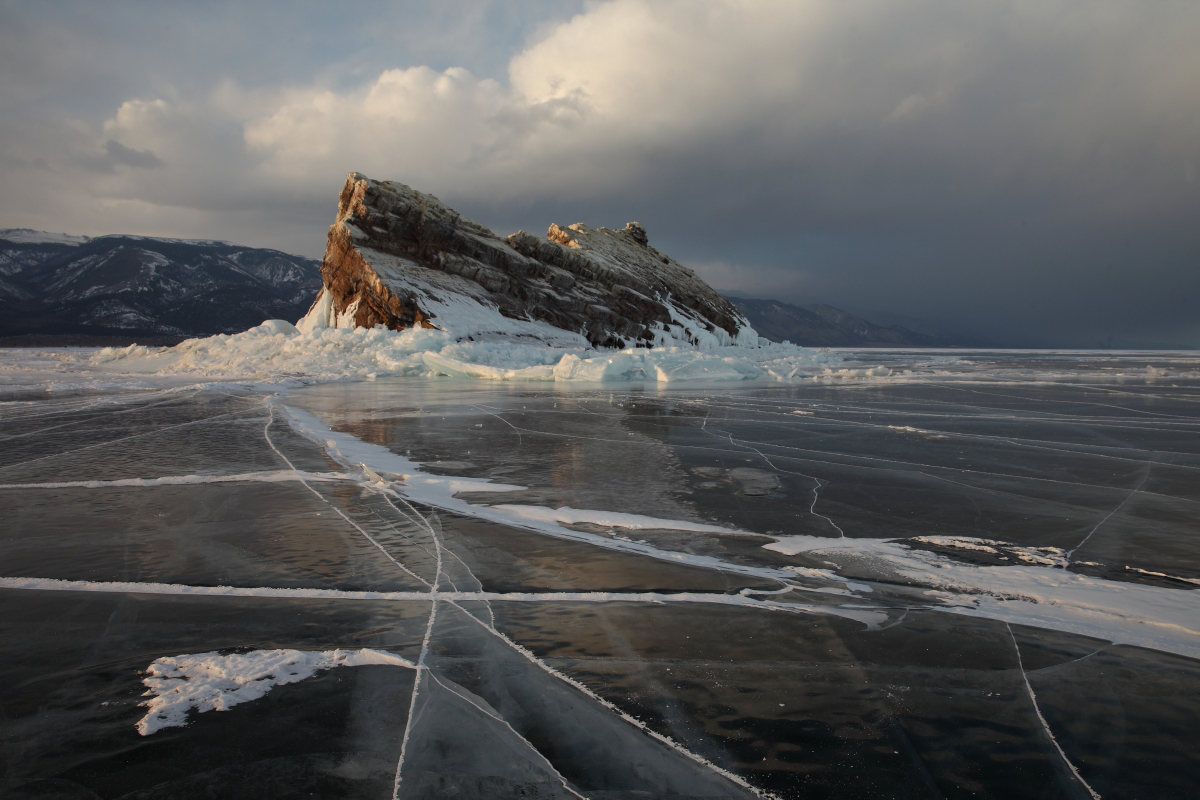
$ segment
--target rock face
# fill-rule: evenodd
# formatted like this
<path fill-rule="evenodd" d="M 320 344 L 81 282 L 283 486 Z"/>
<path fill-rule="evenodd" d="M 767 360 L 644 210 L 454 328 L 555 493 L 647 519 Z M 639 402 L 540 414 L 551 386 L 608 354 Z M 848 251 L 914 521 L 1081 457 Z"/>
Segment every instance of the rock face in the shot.
<path fill-rule="evenodd" d="M 239 332 L 270 318 L 294 319 L 304 312 L 321 283 L 316 260 L 219 241 L 163 239 L 118 235 L 89 238 L 19 229 L 0 229 L 0 335 L 78 335 L 189 336 Z"/>
<path fill-rule="evenodd" d="M 541 323 L 584 337 L 592 346 L 619 347 L 690 343 L 702 345 L 757 344 L 758 338 L 739 311 L 687 268 L 650 246 L 646 231 L 635 221 L 619 231 L 583 225 L 551 226 L 546 239 L 521 231 L 503 239 L 430 196 L 399 183 L 373 180 L 351 172 L 341 192 L 336 222 L 331 226 L 321 272 L 324 288 L 300 327 L 437 327 L 459 336 L 514 332 L 505 320 Z"/>

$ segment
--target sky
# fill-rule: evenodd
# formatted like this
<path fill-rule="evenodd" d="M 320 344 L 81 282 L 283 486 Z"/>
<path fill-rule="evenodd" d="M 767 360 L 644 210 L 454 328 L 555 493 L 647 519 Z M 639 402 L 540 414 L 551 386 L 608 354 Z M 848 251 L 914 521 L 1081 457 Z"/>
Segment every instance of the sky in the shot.
<path fill-rule="evenodd" d="M 90 235 L 118 233 L 227 240 L 320 257 L 347 171 L 425 190 L 502 235 L 521 229 L 543 234 L 550 223 L 618 227 L 637 219 L 652 241 L 719 289 L 800 303 L 823 302 L 858 313 L 884 312 L 957 326 L 991 341 L 1017 346 L 1200 346 L 1200 4 L 1192 0 L 854 0 L 567 0 L 398 2 L 0 2 L 0 225 Z"/>

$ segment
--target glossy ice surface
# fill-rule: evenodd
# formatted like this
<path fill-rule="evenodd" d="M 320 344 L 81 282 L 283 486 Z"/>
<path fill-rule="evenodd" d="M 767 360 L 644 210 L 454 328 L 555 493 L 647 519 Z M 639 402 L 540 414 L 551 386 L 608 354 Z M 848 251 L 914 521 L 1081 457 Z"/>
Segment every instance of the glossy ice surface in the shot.
<path fill-rule="evenodd" d="M 909 360 L 925 359 L 912 380 L 675 386 L 510 384 L 452 379 L 399 378 L 275 390 L 221 385 L 48 393 L 29 385 L 0 404 L 0 797 L 668 798 L 1187 798 L 1200 783 L 1200 405 L 1197 359 L 998 353 L 938 357 L 875 353 L 860 356 L 901 376 Z M 184 724 L 145 725 L 148 685 L 174 668 L 163 684 L 195 698 Z"/>

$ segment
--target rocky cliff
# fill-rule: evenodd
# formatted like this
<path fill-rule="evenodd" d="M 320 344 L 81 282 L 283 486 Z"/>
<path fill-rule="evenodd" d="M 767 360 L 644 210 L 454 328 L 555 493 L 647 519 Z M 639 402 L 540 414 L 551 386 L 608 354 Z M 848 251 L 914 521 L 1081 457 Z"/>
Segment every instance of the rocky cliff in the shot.
<path fill-rule="evenodd" d="M 351 172 L 341 192 L 336 222 L 331 226 L 321 273 L 324 287 L 300 327 L 438 327 L 463 338 L 497 334 L 538 336 L 547 327 L 579 336 L 593 346 L 624 347 L 690 343 L 699 345 L 758 344 L 758 337 L 738 310 L 687 268 L 650 246 L 646 231 L 636 222 L 620 230 L 594 229 L 582 224 L 550 227 L 546 239 L 520 231 L 504 239 L 428 195 L 396 182 L 375 180 Z"/>

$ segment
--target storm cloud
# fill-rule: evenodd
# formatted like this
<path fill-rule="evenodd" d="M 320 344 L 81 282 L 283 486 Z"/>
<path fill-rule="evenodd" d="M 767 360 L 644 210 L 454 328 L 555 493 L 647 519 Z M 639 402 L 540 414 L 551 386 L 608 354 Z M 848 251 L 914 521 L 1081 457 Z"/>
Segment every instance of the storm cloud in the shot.
<path fill-rule="evenodd" d="M 1019 345 L 1200 345 L 1200 184 L 1200 6 L 1189 2 L 833 1 L 615 0 L 601 3 L 450 4 L 433 11 L 367 5 L 335 18 L 262 5 L 252 16 L 220 3 L 208 9 L 111 5 L 102 25 L 82 5 L 35 17 L 11 4 L 3 11 L 0 226 L 222 238 L 319 255 L 344 174 L 353 169 L 427 190 L 502 233 L 577 221 L 614 226 L 639 219 L 655 245 L 689 264 L 719 288 L 800 301 L 950 320 L 992 339 Z"/>

